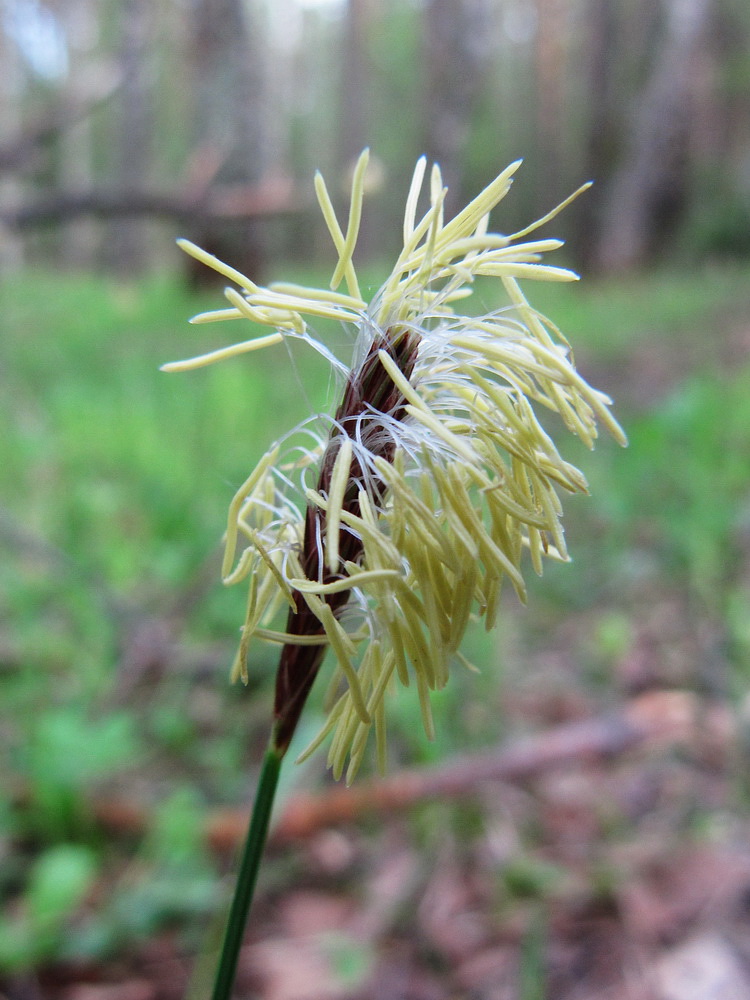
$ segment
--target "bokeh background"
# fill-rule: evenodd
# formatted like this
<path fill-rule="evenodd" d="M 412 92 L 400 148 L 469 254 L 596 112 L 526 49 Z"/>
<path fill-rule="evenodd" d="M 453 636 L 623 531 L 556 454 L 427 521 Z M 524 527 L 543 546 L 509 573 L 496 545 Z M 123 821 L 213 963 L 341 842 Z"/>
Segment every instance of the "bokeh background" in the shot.
<path fill-rule="evenodd" d="M 227 684 L 246 595 L 219 587 L 219 551 L 226 504 L 268 443 L 304 416 L 333 404 L 327 371 L 306 353 L 267 352 L 197 373 L 164 376 L 157 366 L 233 340 L 229 327 L 188 327 L 188 316 L 221 303 L 221 284 L 178 253 L 174 239 L 186 235 L 256 278 L 327 282 L 335 256 L 313 200 L 312 173 L 321 168 L 342 207 L 354 158 L 368 144 L 373 155 L 357 266 L 373 291 L 389 268 L 413 163 L 422 152 L 441 163 L 455 210 L 516 157 L 526 160 L 492 226 L 515 232 L 591 178 L 596 184 L 543 232 L 568 240 L 558 260 L 583 274 L 581 284 L 524 289 L 572 340 L 582 374 L 612 395 L 631 442 L 625 453 L 604 439 L 594 453 L 561 443 L 591 481 L 591 496 L 567 503 L 566 524 L 573 565 L 549 567 L 522 608 L 510 595 L 495 633 L 471 632 L 464 650 L 480 672 L 459 670 L 435 700 L 437 739 L 426 743 L 412 691 L 392 697 L 389 777 L 364 774 L 344 797 L 333 789 L 321 756 L 289 769 L 238 979 L 237 996 L 281 1000 L 448 1000 L 706 1000 L 750 997 L 750 700 L 750 6 L 736 0 L 0 0 L 0 996 L 12 1000 L 164 1000 L 207 995 L 241 833 L 267 731 L 275 664 L 272 652 L 256 648 L 247 689 Z M 477 289 L 478 310 L 500 302 L 491 283 Z M 315 696 L 306 717 L 313 732 L 322 714 Z M 320 329 L 344 352 L 347 335 Z"/>

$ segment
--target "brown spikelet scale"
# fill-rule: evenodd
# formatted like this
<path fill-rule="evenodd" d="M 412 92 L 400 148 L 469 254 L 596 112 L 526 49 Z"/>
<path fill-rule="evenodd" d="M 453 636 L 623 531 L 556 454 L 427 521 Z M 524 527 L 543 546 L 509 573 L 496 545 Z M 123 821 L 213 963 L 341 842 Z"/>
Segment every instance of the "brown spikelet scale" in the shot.
<path fill-rule="evenodd" d="M 328 442 L 321 460 L 317 492 L 326 497 L 330 491 L 332 471 L 344 434 L 355 440 L 373 456 L 392 461 L 396 443 L 387 424 L 405 418 L 405 399 L 382 364 L 378 353 L 385 350 L 408 381 L 412 377 L 420 338 L 418 334 L 403 329 L 390 329 L 375 337 L 361 365 L 350 373 Z M 282 647 L 276 681 L 274 742 L 279 749 L 286 750 L 293 735 L 301 712 L 326 652 L 326 645 L 287 644 Z M 326 534 L 325 513 L 319 506 L 307 504 L 301 562 L 306 579 L 328 584 L 338 577 L 324 565 L 322 541 Z M 298 590 L 293 591 L 295 610 L 289 612 L 286 631 L 295 637 L 324 635 L 323 627 Z M 359 496 L 365 477 L 355 453 L 352 459 L 342 509 L 358 517 L 360 513 Z M 362 541 L 357 535 L 342 525 L 339 540 L 339 562 L 359 563 L 362 555 Z M 324 597 L 334 614 L 347 605 L 350 591 L 344 590 Z M 385 483 L 369 475 L 367 479 L 370 494 L 379 505 L 386 491 Z"/>

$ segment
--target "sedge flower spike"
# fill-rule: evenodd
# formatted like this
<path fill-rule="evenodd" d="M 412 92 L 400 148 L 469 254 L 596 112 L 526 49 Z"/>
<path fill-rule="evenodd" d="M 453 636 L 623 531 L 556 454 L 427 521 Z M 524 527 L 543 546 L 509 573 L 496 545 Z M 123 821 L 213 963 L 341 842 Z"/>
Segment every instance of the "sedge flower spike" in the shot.
<path fill-rule="evenodd" d="M 526 239 L 576 196 L 520 232 L 508 236 L 488 230 L 489 213 L 508 192 L 519 163 L 512 164 L 450 221 L 444 219 L 445 188 L 436 165 L 427 183 L 429 208 L 416 217 L 426 171 L 425 158 L 418 160 L 406 202 L 402 249 L 389 277 L 369 304 L 362 298 L 352 257 L 360 224 L 367 157 L 365 150 L 354 172 L 347 225 L 341 227 L 321 175 L 315 176 L 316 195 L 339 257 L 328 290 L 281 283 L 262 287 L 189 242 L 180 240 L 181 248 L 234 283 L 225 292 L 230 307 L 194 317 L 193 323 L 245 318 L 275 331 L 190 360 L 163 366 L 168 371 L 186 370 L 297 338 L 326 356 L 345 384 L 336 414 L 311 418 L 268 449 L 230 504 L 223 569 L 224 583 L 248 582 L 248 604 L 233 675 L 245 679 L 249 643 L 255 639 L 281 645 L 276 688 L 274 743 L 284 753 L 328 648 L 333 654 L 327 721 L 303 757 L 330 738 L 329 762 L 336 776 L 356 774 L 373 728 L 379 765 L 385 767 L 386 695 L 393 683 L 415 684 L 426 734 L 433 735 L 429 692 L 444 685 L 471 617 L 493 626 L 506 579 L 523 601 L 525 559 L 541 574 L 543 558 L 567 560 L 559 492 L 586 492 L 584 474 L 563 459 L 537 417 L 535 406 L 556 412 L 566 427 L 592 448 L 599 420 L 622 445 L 626 437 L 608 409 L 612 402 L 577 374 L 569 346 L 555 326 L 528 303 L 518 280 L 577 281 L 574 272 L 544 263 L 543 255 L 562 245 L 555 239 Z M 353 362 L 347 367 L 310 333 L 309 320 L 337 319 L 356 330 Z M 455 306 L 469 295 L 476 276 L 493 276 L 503 286 L 506 303 L 483 316 L 464 316 Z"/>

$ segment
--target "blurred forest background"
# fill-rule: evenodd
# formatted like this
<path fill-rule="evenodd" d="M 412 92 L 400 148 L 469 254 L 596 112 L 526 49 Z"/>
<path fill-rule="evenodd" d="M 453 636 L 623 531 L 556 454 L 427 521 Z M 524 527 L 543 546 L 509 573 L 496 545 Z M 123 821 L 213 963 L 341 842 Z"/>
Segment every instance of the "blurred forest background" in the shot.
<path fill-rule="evenodd" d="M 573 565 L 549 567 L 523 609 L 509 599 L 495 634 L 471 633 L 465 651 L 480 673 L 460 671 L 435 699 L 436 742 L 422 738 L 412 691 L 393 696 L 389 777 L 362 776 L 350 792 L 331 787 L 320 757 L 289 771 L 241 967 L 237 996 L 278 1000 L 542 1000 L 706 1000 L 750 997 L 750 466 L 750 5 L 739 0 L 0 0 L 0 849 L 0 998 L 10 1000 L 168 1000 L 205 994 L 235 868 L 234 856 L 267 734 L 275 662 L 273 651 L 256 650 L 248 688 L 227 684 L 245 594 L 219 588 L 219 542 L 226 505 L 268 443 L 309 412 L 332 405 L 327 372 L 306 354 L 261 355 L 190 375 L 164 376 L 157 366 L 235 339 L 225 326 L 188 328 L 186 317 L 220 302 L 220 286 L 176 250 L 175 237 L 188 236 L 255 278 L 327 282 L 334 255 L 313 198 L 312 173 L 319 168 L 343 206 L 353 160 L 366 144 L 373 150 L 358 267 L 374 291 L 399 240 L 405 191 L 417 156 L 439 160 L 456 209 L 518 156 L 526 161 L 491 224 L 510 233 L 542 215 L 589 178 L 596 184 L 544 231 L 568 241 L 559 259 L 583 273 L 580 286 L 527 286 L 527 296 L 571 338 L 583 376 L 611 394 L 632 443 L 625 453 L 603 440 L 594 455 L 562 443 L 590 480 L 592 497 L 569 502 L 565 518 Z M 489 282 L 477 289 L 477 308 L 491 308 L 498 293 Z M 308 723 L 314 732 L 322 709 L 314 697 Z"/>
<path fill-rule="evenodd" d="M 145 4 L 138 2 L 3 0 L 0 40 L 3 71 L 0 92 L 0 258 L 4 270 L 43 260 L 137 274 L 170 264 L 174 229 L 220 247 L 253 270 L 270 256 L 310 258 L 322 232 L 308 182 L 314 168 L 341 179 L 362 147 L 371 145 L 378 167 L 370 177 L 378 207 L 367 220 L 367 249 L 373 254 L 392 248 L 401 198 L 416 158 L 423 153 L 440 162 L 455 206 L 494 177 L 500 162 L 526 157 L 523 183 L 508 209 L 508 226 L 541 214 L 588 178 L 598 182 L 565 223 L 579 266 L 599 270 L 646 265 L 667 253 L 749 252 L 750 185 L 748 45 L 750 14 L 743 0 L 632 0 L 435 0 L 431 2 L 187 0 Z"/>

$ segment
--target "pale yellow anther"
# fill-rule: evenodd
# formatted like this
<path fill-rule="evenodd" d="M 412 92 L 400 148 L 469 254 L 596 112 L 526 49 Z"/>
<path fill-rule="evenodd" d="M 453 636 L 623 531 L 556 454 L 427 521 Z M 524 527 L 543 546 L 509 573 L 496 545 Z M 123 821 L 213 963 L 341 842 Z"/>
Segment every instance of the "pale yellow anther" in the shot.
<path fill-rule="evenodd" d="M 333 306 L 337 306 L 351 314 L 350 318 L 355 318 L 358 313 L 365 309 L 367 304 L 363 299 L 328 289 L 316 289 L 291 283 L 275 282 L 269 286 L 269 291 L 281 295 L 293 297 L 298 301 L 315 302 L 319 301 Z"/>
<path fill-rule="evenodd" d="M 408 243 L 415 227 L 416 211 L 417 205 L 423 182 L 427 160 L 424 155 L 418 159 L 413 175 L 406 201 L 403 230 L 403 239 L 404 247 Z"/>
<path fill-rule="evenodd" d="M 283 341 L 283 336 L 277 333 L 234 344 L 193 358 L 175 362 L 170 362 L 161 366 L 160 370 L 168 373 L 189 371 L 221 361 L 230 359 L 239 355 L 275 345 Z"/>
<path fill-rule="evenodd" d="M 592 186 L 593 182 L 590 181 L 583 184 L 570 195 L 557 205 L 550 211 L 523 229 L 513 234 L 510 238 L 515 241 L 521 239 L 530 233 L 538 229 L 553 219 L 582 194 Z"/>
<path fill-rule="evenodd" d="M 190 318 L 189 323 L 195 325 L 232 320 L 241 319 L 243 314 L 238 310 L 234 308 L 230 309 L 213 310 L 196 314 Z"/>
<path fill-rule="evenodd" d="M 324 584 L 304 578 L 291 578 L 288 582 L 290 586 L 304 594 L 330 595 L 347 591 L 355 587 L 364 587 L 379 581 L 393 581 L 400 578 L 399 571 L 388 569 L 374 569 L 370 570 L 361 570 L 355 574 Z"/>
<path fill-rule="evenodd" d="M 339 567 L 339 544 L 341 528 L 340 518 L 346 489 L 350 478 L 352 455 L 352 439 L 342 434 L 338 451 L 336 455 L 332 472 L 328 500 L 328 516 L 326 522 L 326 560 L 328 568 L 331 573 L 337 572 Z"/>
<path fill-rule="evenodd" d="M 261 540 L 258 532 L 252 532 L 252 541 L 253 545 L 269 572 L 276 581 L 280 594 L 293 612 L 296 607 L 292 592 L 293 589 L 291 581 L 287 581 L 279 568 L 274 561 Z"/>
<path fill-rule="evenodd" d="M 517 160 L 511 164 L 488 186 L 446 225 L 441 235 L 441 242 L 446 243 L 457 239 L 474 231 L 480 222 L 507 193 L 512 182 L 513 175 L 521 165 L 522 160 Z"/>
<path fill-rule="evenodd" d="M 404 407 L 411 417 L 423 425 L 437 437 L 451 447 L 460 457 L 469 462 L 475 462 L 476 454 L 472 447 L 460 438 L 441 422 L 437 416 L 421 401 L 419 406 L 410 404 Z"/>
<path fill-rule="evenodd" d="M 229 507 L 224 557 L 221 570 L 222 579 L 226 579 L 233 564 L 237 538 L 237 522 L 240 511 L 245 501 L 265 474 L 274 464 L 278 458 L 279 450 L 277 445 L 264 455 L 250 475 L 234 496 Z"/>
<path fill-rule="evenodd" d="M 195 259 L 221 274 L 249 292 L 253 292 L 259 289 L 257 285 L 241 272 L 231 267 L 187 239 L 181 238 L 176 241 L 179 247 Z"/>
<path fill-rule="evenodd" d="M 339 261 L 329 284 L 333 291 L 337 288 L 342 278 L 346 279 L 349 295 L 357 299 L 361 298 L 355 270 L 351 259 L 359 229 L 364 191 L 364 180 L 369 158 L 369 151 L 365 149 L 358 159 L 353 175 L 349 217 L 346 237 L 341 230 L 324 180 L 319 171 L 315 177 L 315 190 L 321 210 L 339 256 Z"/>
<path fill-rule="evenodd" d="M 253 547 L 247 547 L 241 554 L 232 572 L 225 576 L 222 581 L 227 586 L 231 586 L 247 577 L 257 560 L 257 554 Z"/>
<path fill-rule="evenodd" d="M 555 282 L 565 282 L 578 281 L 579 277 L 576 273 L 568 269 L 538 264 L 512 261 L 502 262 L 487 261 L 477 265 L 474 269 L 474 274 L 500 278 L 507 277 Z"/>
<path fill-rule="evenodd" d="M 319 619 L 325 630 L 337 660 L 338 665 L 347 679 L 354 708 L 361 721 L 369 725 L 371 718 L 367 709 L 353 662 L 356 652 L 354 645 L 334 616 L 330 608 L 325 602 L 321 602 L 319 609 Z"/>

